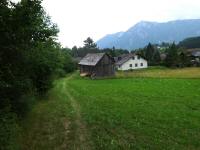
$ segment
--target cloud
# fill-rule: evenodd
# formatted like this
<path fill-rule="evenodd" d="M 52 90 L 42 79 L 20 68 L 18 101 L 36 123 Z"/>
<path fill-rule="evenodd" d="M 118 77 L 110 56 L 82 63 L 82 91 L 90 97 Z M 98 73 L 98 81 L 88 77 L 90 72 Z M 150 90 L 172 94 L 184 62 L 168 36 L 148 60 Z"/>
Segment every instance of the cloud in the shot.
<path fill-rule="evenodd" d="M 95 41 L 107 34 L 126 30 L 138 22 L 142 20 L 151 21 L 163 22 L 171 20 L 180 19 L 200 18 L 200 1 L 198 0 L 148 0 L 150 1 L 144 0 L 87 0 L 44 0 L 43 5 L 48 13 L 52 18 L 53 22 L 57 23 L 60 29 L 59 40 L 63 46 L 73 47 L 71 46 L 76 45 L 81 46 L 83 42 L 88 36 L 92 37 Z"/>

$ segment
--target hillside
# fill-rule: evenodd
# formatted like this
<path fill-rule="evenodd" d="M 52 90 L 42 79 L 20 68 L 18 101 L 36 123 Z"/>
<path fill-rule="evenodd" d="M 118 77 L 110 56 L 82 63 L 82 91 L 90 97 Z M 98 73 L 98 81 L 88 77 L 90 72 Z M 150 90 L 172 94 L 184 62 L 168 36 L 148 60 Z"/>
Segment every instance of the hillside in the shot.
<path fill-rule="evenodd" d="M 130 50 L 139 48 L 143 48 L 145 46 L 150 42 L 152 43 L 171 42 L 176 41 L 174 42 L 179 42 L 186 38 L 191 37 L 199 36 L 200 34 L 200 19 L 195 19 L 191 20 L 179 20 L 162 23 L 152 22 L 143 21 L 138 23 L 129 29 L 125 32 L 120 32 L 113 34 L 106 35 L 106 36 L 96 42 L 100 49 L 101 48 L 111 48 L 114 46 L 117 48 L 121 48 Z"/>
<path fill-rule="evenodd" d="M 179 43 L 179 46 L 187 48 L 200 48 L 200 37 L 190 37 L 192 38 L 188 38 L 184 40 Z"/>

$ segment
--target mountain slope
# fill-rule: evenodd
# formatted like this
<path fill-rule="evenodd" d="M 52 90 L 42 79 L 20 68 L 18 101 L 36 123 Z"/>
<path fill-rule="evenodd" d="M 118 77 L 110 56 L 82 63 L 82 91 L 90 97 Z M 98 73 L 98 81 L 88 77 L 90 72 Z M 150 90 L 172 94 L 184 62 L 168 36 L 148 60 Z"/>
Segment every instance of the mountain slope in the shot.
<path fill-rule="evenodd" d="M 184 40 L 179 43 L 179 46 L 187 48 L 200 48 L 200 37 L 190 37 L 192 38 L 188 38 Z"/>
<path fill-rule="evenodd" d="M 194 19 L 192 20 L 179 20 L 162 23 L 152 22 L 143 21 L 138 23 L 125 32 L 121 32 L 113 34 L 107 35 L 101 39 L 96 42 L 100 49 L 101 48 L 111 48 L 114 46 L 117 48 L 121 48 L 130 50 L 138 48 L 141 48 L 145 46 L 150 42 L 152 43 L 171 42 L 176 41 L 174 42 L 179 42 L 187 37 L 200 36 L 200 19 Z"/>

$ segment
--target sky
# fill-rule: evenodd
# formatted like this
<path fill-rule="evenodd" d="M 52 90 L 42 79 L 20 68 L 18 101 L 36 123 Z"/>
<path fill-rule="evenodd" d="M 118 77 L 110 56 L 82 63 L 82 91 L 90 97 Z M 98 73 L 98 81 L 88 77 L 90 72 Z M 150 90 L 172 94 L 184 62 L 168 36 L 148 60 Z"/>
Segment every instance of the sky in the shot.
<path fill-rule="evenodd" d="M 83 45 L 83 41 L 88 37 L 91 37 L 95 42 L 101 38 L 105 35 L 127 30 L 135 24 L 141 21 L 147 21 L 166 22 L 171 20 L 184 19 L 200 19 L 200 0 L 43 0 L 42 4 L 49 16 L 51 16 L 52 21 L 58 25 L 60 32 L 58 36 L 58 40 L 62 45 L 63 47 L 67 47 L 71 48 L 75 45 L 79 47 Z M 18 0 L 12 0 L 15 1 L 20 1 Z"/>

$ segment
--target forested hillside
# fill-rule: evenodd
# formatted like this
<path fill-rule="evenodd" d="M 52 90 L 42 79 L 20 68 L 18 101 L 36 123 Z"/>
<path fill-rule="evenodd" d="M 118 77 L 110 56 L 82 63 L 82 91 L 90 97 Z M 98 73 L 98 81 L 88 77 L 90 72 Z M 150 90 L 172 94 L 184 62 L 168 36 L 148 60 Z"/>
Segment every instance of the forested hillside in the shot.
<path fill-rule="evenodd" d="M 179 46 L 186 48 L 200 48 L 200 37 L 190 37 L 192 38 L 188 38 L 184 40 L 179 43 Z"/>

